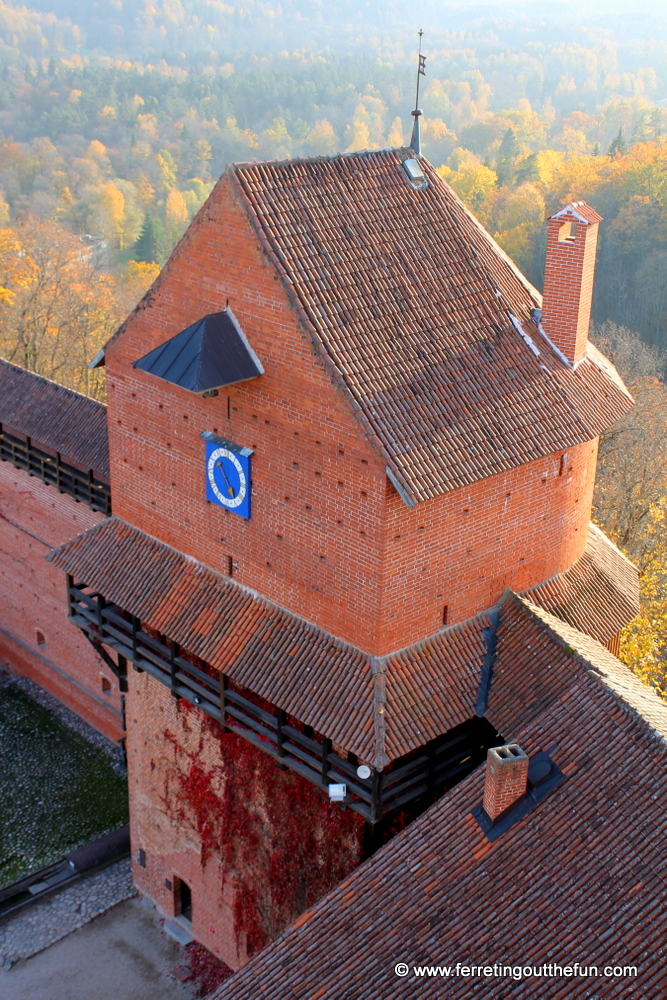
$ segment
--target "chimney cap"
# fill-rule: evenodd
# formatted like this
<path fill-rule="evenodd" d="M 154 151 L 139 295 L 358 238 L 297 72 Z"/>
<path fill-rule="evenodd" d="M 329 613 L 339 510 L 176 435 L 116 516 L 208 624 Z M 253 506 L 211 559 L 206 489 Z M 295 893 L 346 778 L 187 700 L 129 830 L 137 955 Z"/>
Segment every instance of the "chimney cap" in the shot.
<path fill-rule="evenodd" d="M 578 201 L 570 203 L 556 213 L 549 217 L 549 221 L 573 217 L 579 222 L 585 225 L 597 224 L 604 219 L 598 213 L 584 201 Z"/>

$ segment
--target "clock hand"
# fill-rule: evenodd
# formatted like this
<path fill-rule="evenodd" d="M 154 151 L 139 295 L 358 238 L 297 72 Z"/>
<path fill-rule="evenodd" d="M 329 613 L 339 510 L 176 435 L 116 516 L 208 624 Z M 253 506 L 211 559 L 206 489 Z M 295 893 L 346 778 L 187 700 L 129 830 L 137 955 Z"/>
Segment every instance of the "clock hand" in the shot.
<path fill-rule="evenodd" d="M 234 497 L 234 491 L 230 483 L 225 471 L 223 463 L 219 461 L 215 464 L 220 467 L 227 486 L 228 494 L 229 492 L 230 497 Z"/>

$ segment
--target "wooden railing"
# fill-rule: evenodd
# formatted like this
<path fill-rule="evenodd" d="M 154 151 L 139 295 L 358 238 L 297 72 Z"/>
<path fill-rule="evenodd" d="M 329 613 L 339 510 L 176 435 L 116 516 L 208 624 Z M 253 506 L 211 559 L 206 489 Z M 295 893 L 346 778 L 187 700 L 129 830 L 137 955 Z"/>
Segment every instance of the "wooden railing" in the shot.
<path fill-rule="evenodd" d="M 56 487 L 60 492 L 69 494 L 77 500 L 87 503 L 94 509 L 106 514 L 111 514 L 111 503 L 110 486 L 108 482 L 96 476 L 92 470 L 84 471 L 73 466 L 63 459 L 58 453 L 50 454 L 36 447 L 29 438 L 9 431 L 0 424 L 0 460 L 11 462 L 16 467 L 22 469 L 39 478 L 45 483 Z"/>
<path fill-rule="evenodd" d="M 347 785 L 345 804 L 372 824 L 418 800 L 428 800 L 469 773 L 485 759 L 488 747 L 497 743 L 484 732 L 484 720 L 477 720 L 431 742 L 425 747 L 397 761 L 385 771 L 371 770 L 370 778 L 362 779 L 357 774 L 358 761 L 352 753 L 346 759 L 333 752 L 331 740 L 317 735 L 276 707 L 269 710 L 256 703 L 251 692 L 229 684 L 224 676 L 212 676 L 188 660 L 176 643 L 165 637 L 157 638 L 144 629 L 139 619 L 68 577 L 68 616 L 95 643 L 112 647 L 122 659 L 131 661 L 135 669 L 148 673 L 170 689 L 175 698 L 184 698 L 218 721 L 223 728 L 241 736 L 275 759 L 278 764 L 296 772 L 326 792 L 330 783 Z"/>

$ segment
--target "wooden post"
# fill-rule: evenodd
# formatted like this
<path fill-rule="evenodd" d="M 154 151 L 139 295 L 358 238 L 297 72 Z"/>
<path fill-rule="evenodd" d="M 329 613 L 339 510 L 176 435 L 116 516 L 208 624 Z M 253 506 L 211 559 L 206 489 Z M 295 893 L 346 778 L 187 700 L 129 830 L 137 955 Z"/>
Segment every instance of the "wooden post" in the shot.
<path fill-rule="evenodd" d="M 97 593 L 97 608 L 98 628 L 100 641 L 103 641 L 104 633 L 104 620 L 103 615 L 105 604 L 105 600 L 102 594 Z"/>
<path fill-rule="evenodd" d="M 127 666 L 127 658 L 119 653 L 118 656 L 118 672 L 119 690 L 124 696 L 128 691 Z M 122 697 L 123 711 L 124 714 L 124 706 L 125 702 Z M 125 729 L 124 721 L 123 723 L 123 728 Z"/>
<path fill-rule="evenodd" d="M 177 669 L 176 658 L 178 654 L 178 644 L 173 640 L 169 640 L 170 666 L 170 687 L 171 693 L 174 698 L 179 698 L 177 691 Z"/>
<path fill-rule="evenodd" d="M 324 738 L 322 742 L 321 759 L 321 781 L 324 787 L 328 787 L 328 778 L 329 764 L 328 757 L 331 752 L 332 744 L 330 739 Z"/>
<path fill-rule="evenodd" d="M 220 724 L 224 732 L 228 730 L 225 721 L 226 716 L 225 699 L 225 693 L 227 685 L 227 676 L 223 673 L 220 674 L 219 690 Z"/>
<path fill-rule="evenodd" d="M 67 600 L 68 618 L 72 619 L 73 615 L 73 599 L 72 595 L 73 585 L 73 579 L 72 575 L 68 574 L 66 576 L 67 596 Z"/>
<path fill-rule="evenodd" d="M 377 823 L 382 817 L 382 781 L 383 775 L 382 771 L 376 770 L 374 767 L 372 775 L 371 808 L 371 823 Z"/>
<path fill-rule="evenodd" d="M 278 708 L 276 711 L 277 733 L 277 751 L 279 759 L 287 755 L 284 747 L 284 739 L 283 728 L 286 723 L 286 714 L 284 710 Z M 278 767 L 282 770 L 286 770 L 285 765 L 278 764 Z"/>
<path fill-rule="evenodd" d="M 138 639 L 137 637 L 139 622 L 138 618 L 134 615 L 132 615 L 132 643 L 133 663 L 138 663 L 139 654 L 138 653 Z"/>

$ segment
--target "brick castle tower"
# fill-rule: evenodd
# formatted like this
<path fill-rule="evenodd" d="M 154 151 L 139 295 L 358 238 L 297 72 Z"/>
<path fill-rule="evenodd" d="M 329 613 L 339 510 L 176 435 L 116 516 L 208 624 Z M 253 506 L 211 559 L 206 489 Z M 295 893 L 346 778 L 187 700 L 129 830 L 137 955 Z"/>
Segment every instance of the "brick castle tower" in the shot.
<path fill-rule="evenodd" d="M 607 643 L 635 612 L 626 562 L 600 532 L 589 526 L 599 433 L 631 408 L 631 401 L 616 373 L 587 340 L 598 216 L 581 202 L 551 218 L 544 302 L 426 161 L 401 149 L 228 168 L 150 291 L 106 347 L 110 472 L 114 514 L 54 551 L 50 562 L 67 573 L 70 616 L 109 657 L 128 691 L 126 713 L 134 871 L 139 890 L 234 968 L 355 867 L 361 857 L 479 763 L 499 736 L 484 717 L 493 660 L 498 601 L 511 589 Z"/>

